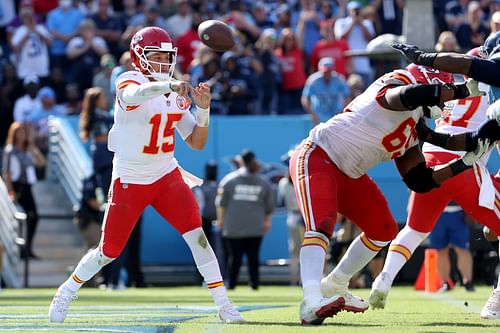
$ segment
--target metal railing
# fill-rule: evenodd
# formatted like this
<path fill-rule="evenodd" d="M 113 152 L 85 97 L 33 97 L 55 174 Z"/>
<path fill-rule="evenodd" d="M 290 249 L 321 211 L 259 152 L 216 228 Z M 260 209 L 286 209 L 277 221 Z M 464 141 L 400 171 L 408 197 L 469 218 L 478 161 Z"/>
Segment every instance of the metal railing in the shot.
<path fill-rule="evenodd" d="M 14 203 L 10 200 L 7 188 L 3 180 L 0 177 L 0 240 L 3 246 L 3 267 L 1 267 L 3 280 L 8 287 L 17 288 L 21 287 L 22 283 L 17 271 L 16 272 L 16 267 L 19 262 L 20 257 L 19 246 L 24 244 L 24 240 L 20 236 L 20 223 L 23 223 L 26 218 L 26 215 L 18 210 Z"/>
<path fill-rule="evenodd" d="M 49 139 L 48 176 L 50 180 L 61 184 L 74 207 L 79 207 L 82 193 L 82 184 L 84 179 L 92 174 L 92 162 L 83 144 L 80 139 L 72 128 L 71 118 L 65 117 L 49 117 L 49 126 L 50 130 Z"/>

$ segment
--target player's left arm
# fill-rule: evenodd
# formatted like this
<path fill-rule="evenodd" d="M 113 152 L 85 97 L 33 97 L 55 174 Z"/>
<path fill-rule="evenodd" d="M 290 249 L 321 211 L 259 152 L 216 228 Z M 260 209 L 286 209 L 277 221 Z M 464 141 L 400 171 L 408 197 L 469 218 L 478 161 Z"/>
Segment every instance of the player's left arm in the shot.
<path fill-rule="evenodd" d="M 411 148 L 402 156 L 395 159 L 395 163 L 399 172 L 408 188 L 415 192 L 420 193 L 428 192 L 435 188 L 437 188 L 446 180 L 462 172 L 471 168 L 474 163 L 488 153 L 493 145 L 488 140 L 484 141 L 480 140 L 477 148 L 474 152 L 470 152 L 466 154 L 461 158 L 452 161 L 446 164 L 431 168 L 427 167 L 424 156 L 418 145 Z"/>
<path fill-rule="evenodd" d="M 195 118 L 196 124 L 192 132 L 184 141 L 193 149 L 198 150 L 202 150 L 205 146 L 208 139 L 208 131 L 210 112 L 210 107 L 211 95 L 210 88 L 206 83 L 201 83 L 192 90 L 193 99 L 196 105 L 197 109 L 195 114 Z"/>
<path fill-rule="evenodd" d="M 434 145 L 439 146 L 448 150 L 461 151 L 474 151 L 478 146 L 479 139 L 483 141 L 488 140 L 492 143 L 500 140 L 500 125 L 496 119 L 491 119 L 482 124 L 476 131 L 468 132 L 460 134 L 438 133 L 428 127 L 423 118 L 421 118 L 417 124 L 416 129 L 419 139 L 423 141 L 428 142 Z"/>

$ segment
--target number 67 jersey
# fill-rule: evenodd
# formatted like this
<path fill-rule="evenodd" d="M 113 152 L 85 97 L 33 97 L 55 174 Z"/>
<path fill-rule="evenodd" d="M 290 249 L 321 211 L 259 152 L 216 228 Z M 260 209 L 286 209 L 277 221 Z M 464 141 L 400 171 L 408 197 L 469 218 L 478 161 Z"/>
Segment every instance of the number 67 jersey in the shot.
<path fill-rule="evenodd" d="M 396 70 L 381 77 L 371 84 L 366 91 L 357 97 L 345 108 L 343 113 L 334 116 L 325 123 L 321 123 L 310 131 L 309 139 L 321 147 L 342 172 L 348 176 L 355 179 L 367 173 L 369 169 L 381 162 L 390 160 L 401 156 L 410 148 L 418 144 L 418 140 L 415 128 L 417 122 L 424 115 L 421 107 L 411 111 L 395 111 L 384 108 L 379 101 L 391 86 L 400 85 L 416 84 L 416 80 L 409 72 L 402 70 Z"/>
<path fill-rule="evenodd" d="M 113 164 L 113 179 L 120 178 L 122 183 L 143 184 L 150 184 L 174 170 L 179 165 L 174 157 L 175 137 L 175 128 L 185 140 L 191 134 L 195 126 L 195 119 L 189 110 L 190 105 L 185 98 L 175 93 L 154 97 L 140 104 L 134 105 L 126 103 L 121 97 L 123 89 L 130 84 L 142 84 L 150 81 L 139 72 L 130 71 L 122 74 L 118 77 L 116 84 L 117 97 L 115 103 L 114 124 L 108 136 L 108 149 L 115 153 Z"/>

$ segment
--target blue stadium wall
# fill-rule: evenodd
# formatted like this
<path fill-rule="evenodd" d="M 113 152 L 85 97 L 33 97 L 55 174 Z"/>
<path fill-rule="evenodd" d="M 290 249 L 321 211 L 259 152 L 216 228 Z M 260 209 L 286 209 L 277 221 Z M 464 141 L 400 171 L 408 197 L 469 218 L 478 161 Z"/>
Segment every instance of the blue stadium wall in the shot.
<path fill-rule="evenodd" d="M 213 116 L 211 119 L 209 140 L 204 151 L 193 151 L 184 143 L 180 137 L 176 136 L 175 156 L 183 168 L 203 179 L 205 163 L 210 160 L 217 161 L 219 168 L 219 179 L 232 170 L 230 159 L 237 154 L 244 148 L 252 149 L 263 164 L 271 164 L 284 169 L 285 165 L 281 164 L 280 157 L 307 136 L 311 126 L 309 116 L 251 116 L 231 117 Z M 181 236 L 160 217 L 152 207 L 148 207 L 144 214 L 142 246 L 141 252 L 143 265 L 191 265 L 193 261 L 189 250 Z M 398 223 L 405 223 L 407 201 L 409 192 L 395 169 L 393 161 L 380 164 L 371 170 L 369 174 L 376 182 L 386 196 L 391 210 Z M 278 209 L 273 216 L 272 230 L 264 237 L 261 249 L 261 263 L 274 259 L 288 258 L 287 241 L 286 213 L 284 209 Z M 500 166 L 500 157 L 494 152 L 489 164 L 491 171 L 496 172 Z M 77 118 L 73 124 L 76 130 Z"/>

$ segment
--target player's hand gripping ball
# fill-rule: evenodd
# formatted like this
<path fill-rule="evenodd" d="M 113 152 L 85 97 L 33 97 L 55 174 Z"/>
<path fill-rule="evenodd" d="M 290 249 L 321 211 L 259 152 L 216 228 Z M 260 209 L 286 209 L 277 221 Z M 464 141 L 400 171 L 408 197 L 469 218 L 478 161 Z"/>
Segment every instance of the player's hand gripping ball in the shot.
<path fill-rule="evenodd" d="M 230 27 L 225 23 L 221 21 L 217 20 L 206 20 L 201 23 L 198 28 L 198 33 L 199 37 L 203 44 L 216 51 L 223 52 L 231 49 L 235 45 L 235 41 Z"/>

